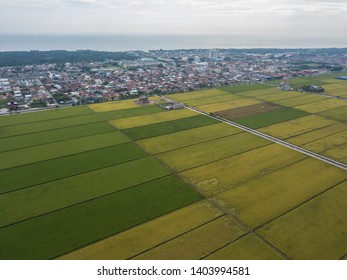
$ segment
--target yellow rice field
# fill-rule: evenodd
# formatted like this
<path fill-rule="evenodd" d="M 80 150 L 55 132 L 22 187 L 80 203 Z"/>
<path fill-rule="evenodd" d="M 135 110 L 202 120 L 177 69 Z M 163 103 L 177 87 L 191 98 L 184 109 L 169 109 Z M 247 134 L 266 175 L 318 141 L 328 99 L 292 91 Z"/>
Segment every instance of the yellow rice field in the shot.
<path fill-rule="evenodd" d="M 313 151 L 317 153 L 321 153 L 322 152 L 336 147 L 345 143 L 347 143 L 347 130 L 344 130 L 344 131 L 334 134 L 309 143 L 303 146 L 303 148 Z"/>
<path fill-rule="evenodd" d="M 172 95 L 168 95 L 168 97 L 179 101 L 184 102 L 188 100 L 198 99 L 205 98 L 220 96 L 226 96 L 230 95 L 230 94 L 224 91 L 216 89 L 210 89 L 206 90 L 202 90 L 189 92 L 173 94 Z"/>
<path fill-rule="evenodd" d="M 261 101 L 255 99 L 249 98 L 239 98 L 241 99 L 237 99 L 220 103 L 214 103 L 200 106 L 196 106 L 200 109 L 206 112 L 214 112 L 231 109 L 247 106 L 261 103 Z"/>
<path fill-rule="evenodd" d="M 226 216 L 223 216 L 202 226 L 165 243 L 154 248 L 134 258 L 134 259 L 149 260 L 153 259 L 160 260 L 177 260 L 200 259 L 234 240 L 245 233 L 245 229 L 241 228 L 235 221 Z"/>
<path fill-rule="evenodd" d="M 242 99 L 243 98 L 234 94 L 229 93 L 229 94 L 206 98 L 200 98 L 189 100 L 188 100 L 184 103 L 194 107 L 199 107 L 204 105 L 217 103 L 224 102 L 232 101 L 240 99 Z"/>
<path fill-rule="evenodd" d="M 257 232 L 286 254 L 293 259 L 302 259 L 306 260 L 321 259 L 319 260 L 343 259 L 347 251 L 347 236 L 346 232 L 347 224 L 347 211 L 341 211 L 341 209 L 346 209 L 347 199 L 347 183 L 345 182 L 328 191 L 279 218 L 259 229 Z"/>
<path fill-rule="evenodd" d="M 243 132 L 238 134 L 210 141 L 168 152 L 156 155 L 158 158 L 170 167 L 177 171 L 181 171 L 205 164 L 217 160 L 241 153 L 270 143 L 266 140 L 248 133 Z"/>
<path fill-rule="evenodd" d="M 284 258 L 253 234 L 247 234 L 247 235 L 237 240 L 225 247 L 212 254 L 205 258 L 207 260 L 280 260 Z"/>
<path fill-rule="evenodd" d="M 151 153 L 154 154 L 160 153 L 175 149 L 184 147 L 211 140 L 230 135 L 236 134 L 242 132 L 240 129 L 231 126 L 223 123 L 216 124 L 205 126 L 197 128 L 169 134 L 140 141 L 137 142 L 142 148 Z"/>
<path fill-rule="evenodd" d="M 167 121 L 194 116 L 200 114 L 198 113 L 188 109 L 179 109 L 177 110 L 173 110 L 141 116 L 140 116 L 118 119 L 110 121 L 110 123 L 114 126 L 119 129 L 125 129 L 135 127 L 143 126 L 162 122 Z"/>
<path fill-rule="evenodd" d="M 312 115 L 303 117 L 273 125 L 258 129 L 262 132 L 279 138 L 284 139 L 291 137 L 314 130 L 320 128 L 330 125 L 336 122 L 336 121 L 326 118 L 320 116 Z"/>
<path fill-rule="evenodd" d="M 209 196 L 225 191 L 245 182 L 252 180 L 286 166 L 294 162 L 304 159 L 306 156 L 277 144 L 272 144 L 231 157 L 185 171 L 180 173 L 180 176 L 186 181 L 198 187 L 200 191 Z"/>
<path fill-rule="evenodd" d="M 217 202 L 231 213 L 235 215 L 251 228 L 256 228 L 276 218 L 306 201 L 314 196 L 347 179 L 347 172 L 318 160 L 309 158 L 269 174 L 220 194 L 215 197 Z"/>
<path fill-rule="evenodd" d="M 257 97 L 261 98 L 261 96 L 263 96 L 277 93 L 278 92 L 282 92 L 278 90 L 277 87 L 274 87 L 270 88 L 260 89 L 248 91 L 240 93 L 239 94 L 239 95 L 247 97 L 252 97 L 259 98 Z"/>
<path fill-rule="evenodd" d="M 327 99 L 325 100 L 298 106 L 294 108 L 296 109 L 304 111 L 311 113 L 316 113 L 328 110 L 347 105 L 347 101 L 343 100 L 335 99 Z"/>
<path fill-rule="evenodd" d="M 347 130 L 347 124 L 340 122 L 339 122 L 334 123 L 334 124 L 317 129 L 313 131 L 302 134 L 301 135 L 292 137 L 293 138 L 286 139 L 287 142 L 300 146 L 314 141 L 328 136 L 333 135 L 342 131 Z"/>
<path fill-rule="evenodd" d="M 324 155 L 328 157 L 332 158 L 336 160 L 347 164 L 347 143 L 345 143 L 341 145 L 328 150 L 322 153 Z"/>
<path fill-rule="evenodd" d="M 327 97 L 318 95 L 303 93 L 297 93 L 297 96 L 293 98 L 284 99 L 275 101 L 274 103 L 278 104 L 283 106 L 292 107 L 298 106 L 315 102 L 327 99 Z"/>
<path fill-rule="evenodd" d="M 132 100 L 117 101 L 101 103 L 93 104 L 87 106 L 95 112 L 104 112 L 116 110 L 126 109 L 139 107 L 141 106 L 134 101 L 138 101 L 138 99 L 130 99 Z M 149 100 L 152 101 L 157 101 L 161 99 L 157 97 L 156 97 L 149 97 Z"/>
<path fill-rule="evenodd" d="M 126 259 L 130 258 L 177 236 L 189 231 L 224 214 L 207 201 L 204 200 L 185 207 L 168 214 L 105 239 L 60 257 L 59 259 L 79 259 L 83 260 L 94 259 Z"/>

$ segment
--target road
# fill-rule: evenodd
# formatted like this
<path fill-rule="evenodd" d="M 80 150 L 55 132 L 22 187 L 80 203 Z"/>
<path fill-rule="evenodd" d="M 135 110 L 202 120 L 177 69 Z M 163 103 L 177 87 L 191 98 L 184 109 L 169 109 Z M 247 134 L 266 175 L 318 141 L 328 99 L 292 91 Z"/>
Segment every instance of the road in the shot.
<path fill-rule="evenodd" d="M 342 169 L 347 171 L 347 165 L 340 162 L 313 152 L 292 144 L 282 140 L 255 130 L 247 127 L 226 119 L 220 117 L 212 116 L 208 113 L 193 107 L 185 105 L 185 109 L 186 108 L 201 114 L 220 121 L 227 124 L 238 128 L 242 130 L 263 138 L 291 149 L 302 153 L 306 155 L 322 161 L 334 166 Z M 163 96 L 159 96 L 163 99 L 169 102 L 178 102 L 174 100 Z"/>

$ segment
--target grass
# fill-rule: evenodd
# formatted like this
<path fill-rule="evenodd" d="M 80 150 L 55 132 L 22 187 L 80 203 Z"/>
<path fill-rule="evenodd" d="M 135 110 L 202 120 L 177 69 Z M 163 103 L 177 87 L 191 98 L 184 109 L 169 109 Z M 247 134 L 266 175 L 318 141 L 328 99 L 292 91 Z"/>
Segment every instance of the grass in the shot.
<path fill-rule="evenodd" d="M 0 229 L 0 242 L 1 246 L 0 259 L 49 259 L 57 257 L 132 227 L 173 211 L 202 199 L 198 193 L 174 176 L 164 178 L 150 182 L 131 189 L 97 199 L 48 214 L 4 228 Z"/>
<path fill-rule="evenodd" d="M 114 128 L 108 124 L 103 122 L 97 122 L 99 123 L 94 123 L 71 127 L 45 131 L 27 134 L 14 136 L 5 138 L 0 138 L 0 152 L 34 146 L 55 142 L 71 139 L 109 132 L 114 130 Z"/>
<path fill-rule="evenodd" d="M 148 115 L 131 117 L 117 120 L 110 121 L 111 124 L 119 129 L 126 129 L 130 128 L 143 126 L 162 122 L 180 119 L 189 117 L 197 115 L 199 113 L 186 109 L 178 109 L 176 110 L 166 111 Z"/>
<path fill-rule="evenodd" d="M 324 191 L 346 179 L 347 175 L 345 171 L 328 164 L 312 158 L 309 158 L 277 171 L 276 171 L 217 195 L 216 200 L 221 205 L 240 219 L 246 224 L 252 228 L 256 228 L 282 215 Z"/>
<path fill-rule="evenodd" d="M 230 135 L 236 134 L 242 132 L 241 130 L 233 127 L 229 125 L 222 123 L 215 124 L 201 127 L 191 129 L 169 134 L 147 139 L 137 142 L 142 148 L 151 153 L 155 154 L 160 153 L 179 148 L 196 144 L 203 142 Z"/>
<path fill-rule="evenodd" d="M 86 260 L 97 259 L 127 259 L 143 252 L 186 232 L 190 231 L 199 226 L 219 216 L 223 215 L 223 212 L 219 210 L 207 201 L 203 200 L 192 204 L 138 226 L 125 231 L 70 253 L 61 257 L 60 259 L 82 259 Z"/>
<path fill-rule="evenodd" d="M 0 194 L 52 181 L 106 167 L 137 159 L 148 155 L 134 143 L 124 143 L 124 144 L 116 145 L 88 151 L 81 153 L 39 162 L 8 169 L 0 171 L 0 176 L 2 179 L 2 183 L 0 189 Z"/>
<path fill-rule="evenodd" d="M 37 122 L 51 120 L 55 119 L 72 117 L 81 115 L 92 114 L 92 111 L 86 107 L 78 106 L 74 106 L 76 107 L 63 108 L 46 110 L 37 112 L 24 113 L 12 115 L 2 116 L 0 118 L 0 127 L 3 126 L 15 125 L 29 123 L 33 122 Z"/>
<path fill-rule="evenodd" d="M 181 177 L 188 182 L 197 186 L 199 190 L 209 197 L 217 194 L 232 188 L 243 183 L 260 178 L 260 177 L 275 171 L 297 161 L 304 159 L 306 156 L 300 153 L 291 150 L 277 144 L 272 144 L 240 154 L 217 161 L 179 173 Z"/>
<path fill-rule="evenodd" d="M 229 245 L 221 249 L 205 258 L 207 260 L 280 260 L 284 258 L 277 253 L 277 252 L 262 241 L 253 234 L 247 234 L 247 235 L 235 241 Z"/>
<path fill-rule="evenodd" d="M 347 237 L 346 233 L 347 223 L 347 213 L 344 209 L 347 202 L 347 184 L 344 182 L 319 196 L 259 229 L 257 232 L 290 257 L 294 259 L 312 260 L 316 259 L 321 260 L 337 260 L 343 258 L 347 251 Z"/>
<path fill-rule="evenodd" d="M 179 259 L 182 260 L 198 259 L 202 258 L 210 253 L 234 240 L 246 232 L 245 230 L 233 220 L 226 216 L 223 216 L 191 231 L 156 247 L 135 257 L 134 259 L 151 260 L 151 259 L 162 260 L 162 259 L 169 260 L 175 260 Z"/>
<path fill-rule="evenodd" d="M 146 106 L 142 107 L 132 108 L 112 111 L 100 113 L 97 114 L 99 115 L 101 119 L 106 120 L 112 120 L 125 118 L 137 116 L 147 115 L 156 113 L 164 111 L 165 109 L 159 106 Z"/>
<path fill-rule="evenodd" d="M 266 140 L 248 133 L 241 133 L 234 135 L 210 141 L 168 152 L 156 155 L 158 158 L 170 167 L 178 171 L 183 171 L 198 166 L 206 164 L 210 162 L 245 152 L 249 150 L 269 144 L 269 141 Z"/>
<path fill-rule="evenodd" d="M 1 156 L 7 159 L 0 162 L 0 170 L 3 169 L 10 168 L 22 165 L 50 159 L 79 153 L 91 150 L 128 142 L 129 142 L 129 139 L 121 133 L 115 131 L 89 136 L 57 142 L 31 147 L 11 151 L 3 152 L 2 151 Z"/>
<path fill-rule="evenodd" d="M 169 175 L 170 171 L 159 163 L 158 161 L 150 157 L 146 157 L 141 159 L 74 176 L 60 180 L 0 195 L 0 207 L 2 218 L 0 224 L 1 227 L 53 211 L 115 192 L 162 177 Z"/>
<path fill-rule="evenodd" d="M 278 138 L 284 139 L 308 132 L 331 125 L 335 123 L 335 121 L 322 117 L 314 115 L 309 115 L 309 116 L 298 118 L 288 121 L 276 124 L 261 128 L 258 130 L 260 131 Z"/>
<path fill-rule="evenodd" d="M 213 124 L 219 123 L 219 121 L 202 115 L 197 115 L 192 117 L 184 118 L 177 120 L 169 121 L 137 127 L 123 130 L 123 132 L 130 138 L 135 141 L 137 141 L 145 139 L 159 136 L 167 134 L 191 129 L 205 126 Z"/>
<path fill-rule="evenodd" d="M 308 113 L 291 108 L 284 108 L 274 111 L 273 111 L 262 113 L 256 115 L 252 115 L 247 117 L 236 119 L 235 122 L 248 127 L 255 129 L 287 121 L 302 117 L 309 115 Z"/>
<path fill-rule="evenodd" d="M 80 125 L 93 123 L 100 122 L 100 119 L 94 114 L 85 114 L 87 115 L 78 116 L 63 118 L 49 120 L 45 121 L 41 121 L 23 124 L 20 124 L 0 127 L 0 138 L 20 135 L 24 134 L 33 133 L 49 130 L 53 130 L 55 129 L 71 127 Z"/>

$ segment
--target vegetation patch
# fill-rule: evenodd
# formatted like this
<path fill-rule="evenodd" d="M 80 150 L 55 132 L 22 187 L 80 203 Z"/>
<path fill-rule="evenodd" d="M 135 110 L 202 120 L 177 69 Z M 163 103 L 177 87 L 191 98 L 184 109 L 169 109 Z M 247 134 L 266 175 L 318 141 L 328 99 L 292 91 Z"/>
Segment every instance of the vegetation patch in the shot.
<path fill-rule="evenodd" d="M 188 100 L 192 100 L 208 98 L 212 97 L 223 96 L 228 96 L 228 94 L 221 90 L 217 89 L 210 89 L 206 90 L 201 90 L 188 92 L 182 93 L 173 94 L 168 96 L 168 97 L 182 102 L 186 102 Z"/>
<path fill-rule="evenodd" d="M 0 152 L 34 146 L 71 139 L 93 135 L 103 133 L 109 132 L 114 130 L 114 128 L 108 124 L 104 122 L 100 122 L 98 123 L 94 123 L 53 130 L 49 130 L 45 131 L 27 134 L 3 138 L 0 138 Z"/>
<path fill-rule="evenodd" d="M 258 178 L 305 158 L 306 156 L 300 153 L 296 152 L 277 144 L 272 144 L 224 159 L 220 160 L 179 173 L 183 179 L 191 184 L 194 184 L 201 192 L 210 197 L 235 187 L 241 184 Z"/>
<path fill-rule="evenodd" d="M 126 143 L 118 145 L 102 148 L 81 153 L 25 165 L 0 171 L 0 175 L 2 183 L 0 189 L 0 193 L 8 192 L 48 182 L 99 169 L 144 157 L 148 155 L 136 145 L 132 143 Z"/>
<path fill-rule="evenodd" d="M 247 235 L 233 242 L 229 245 L 221 249 L 205 258 L 207 260 L 281 260 L 284 258 L 275 251 L 275 250 L 270 247 L 264 242 L 252 234 L 247 234 Z"/>
<path fill-rule="evenodd" d="M 46 121 L 31 122 L 31 123 L 13 125 L 0 127 L 0 138 L 8 137 L 13 136 L 44 131 L 48 130 L 52 130 L 61 128 L 70 127 L 86 124 L 100 122 L 100 119 L 94 114 L 87 114 L 85 115 L 77 116 L 65 118 L 54 119 Z"/>
<path fill-rule="evenodd" d="M 0 195 L 0 207 L 3 217 L 0 222 L 0 227 L 56 210 L 115 192 L 140 184 L 165 176 L 169 175 L 170 171 L 153 158 L 149 157 L 137 160 L 70 177 L 64 179 L 9 193 Z"/>
<path fill-rule="evenodd" d="M 227 191 L 216 196 L 216 201 L 225 207 L 229 212 L 234 214 L 246 224 L 253 228 L 257 228 L 287 212 L 333 186 L 347 179 L 347 175 L 345 171 L 323 162 L 312 158 L 309 158 L 294 164 L 287 167 L 271 173 Z"/>
<path fill-rule="evenodd" d="M 322 260 L 341 259 L 347 253 L 347 237 L 346 233 L 347 223 L 347 211 L 341 211 L 345 206 L 347 202 L 347 184 L 345 182 L 311 200 L 281 217 L 262 227 L 257 232 L 286 254 L 293 259 L 311 260 L 318 259 Z"/>
<path fill-rule="evenodd" d="M 163 244 L 156 247 L 134 258 L 135 259 L 149 260 L 154 259 L 161 260 L 166 259 L 175 260 L 180 259 L 182 260 L 199 259 L 234 240 L 245 233 L 245 229 L 233 220 L 226 216 L 223 216 L 191 231 Z"/>
<path fill-rule="evenodd" d="M 244 132 L 234 135 L 210 141 L 160 154 L 156 156 L 169 166 L 177 171 L 181 171 L 206 164 L 207 163 L 248 151 L 269 144 L 270 142 L 262 138 L 255 136 L 252 134 Z"/>
<path fill-rule="evenodd" d="M 325 100 L 328 98 L 327 97 L 319 95 L 311 94 L 305 93 L 307 94 L 301 93 L 301 95 L 296 97 L 290 98 L 275 101 L 273 102 L 283 106 L 289 107 L 293 107 L 311 103 L 319 101 Z"/>
<path fill-rule="evenodd" d="M 131 117 L 139 116 L 157 113 L 164 111 L 165 109 L 159 106 L 145 106 L 143 107 L 133 108 L 118 110 L 100 113 L 97 114 L 104 120 L 113 120 Z"/>
<path fill-rule="evenodd" d="M 184 207 L 173 212 L 130 229 L 70 253 L 61 257 L 60 259 L 82 260 L 101 259 L 128 259 L 143 252 L 186 232 L 188 232 L 199 226 L 208 222 L 224 214 L 224 213 L 206 200 L 203 200 Z"/>
<path fill-rule="evenodd" d="M 52 259 L 122 231 L 195 202 L 202 199 L 202 196 L 175 176 L 170 176 L 141 185 L 124 191 L 70 207 L 0 229 L 0 241 L 1 245 L 0 259 L 10 260 L 15 259 Z"/>
<path fill-rule="evenodd" d="M 137 142 L 140 146 L 151 153 L 155 154 L 165 152 L 171 150 L 193 145 L 203 142 L 230 135 L 236 134 L 242 132 L 242 130 L 223 123 L 219 123 L 211 125 L 195 128 L 178 132 L 147 139 Z"/>
<path fill-rule="evenodd" d="M 89 108 L 98 113 L 101 112 L 105 112 L 125 109 L 142 107 L 137 102 L 136 104 L 137 99 L 131 99 L 129 100 L 117 101 L 102 103 L 100 103 L 88 105 Z M 148 98 L 151 101 L 158 101 L 161 99 L 160 98 L 153 96 Z"/>
<path fill-rule="evenodd" d="M 257 114 L 242 118 L 236 119 L 235 122 L 248 127 L 255 129 L 275 124 L 283 122 L 302 117 L 309 115 L 309 113 L 290 108 L 282 108 L 284 109 L 275 110 Z"/>
<path fill-rule="evenodd" d="M 167 134 L 190 129 L 209 125 L 219 123 L 219 121 L 202 115 L 197 115 L 191 117 L 178 119 L 178 120 L 169 121 L 153 124 L 127 129 L 122 130 L 122 132 L 135 141 Z"/>
<path fill-rule="evenodd" d="M 314 115 L 309 115 L 309 116 L 298 118 L 288 121 L 261 128 L 259 130 L 264 133 L 272 135 L 272 136 L 284 139 L 291 137 L 314 130 L 320 128 L 331 125 L 335 123 L 335 121 L 322 117 Z"/>
<path fill-rule="evenodd" d="M 251 84 L 247 85 L 231 86 L 230 86 L 222 88 L 222 90 L 233 93 L 241 93 L 250 91 L 255 90 L 264 89 L 273 87 L 272 85 L 260 84 Z"/>
<path fill-rule="evenodd" d="M 325 100 L 308 104 L 299 106 L 296 107 L 296 109 L 304 111 L 311 113 L 316 113 L 340 107 L 345 106 L 347 105 L 347 101 L 335 99 L 329 99 Z"/>
<path fill-rule="evenodd" d="M 346 122 L 347 120 L 347 106 L 342 106 L 344 107 L 341 107 L 329 110 L 322 112 L 319 113 L 320 115 L 333 119 Z"/>
<path fill-rule="evenodd" d="M 21 124 L 51 120 L 55 119 L 72 117 L 81 115 L 92 114 L 92 111 L 86 107 L 80 106 L 64 108 L 46 110 L 37 112 L 18 114 L 13 115 L 1 116 L 0 121 L 0 126 L 5 126 Z"/>
<path fill-rule="evenodd" d="M 234 109 L 226 110 L 215 112 L 215 115 L 219 116 L 226 119 L 231 120 L 242 118 L 254 115 L 278 110 L 283 108 L 282 106 L 270 103 L 259 103 L 257 104 L 240 107 Z"/>
<path fill-rule="evenodd" d="M 119 129 L 126 129 L 130 128 L 143 126 L 162 122 L 185 118 L 197 115 L 198 113 L 194 111 L 186 109 L 177 109 L 179 110 L 174 110 L 166 111 L 148 115 L 131 117 L 117 120 L 110 121 L 111 124 Z"/>
<path fill-rule="evenodd" d="M 0 162 L 0 170 L 13 167 L 36 162 L 83 152 L 91 150 L 128 142 L 131 141 L 125 136 L 117 131 L 94 135 L 73 139 L 71 139 L 42 145 L 4 152 L 1 153 L 1 157 L 6 158 L 6 160 Z"/>

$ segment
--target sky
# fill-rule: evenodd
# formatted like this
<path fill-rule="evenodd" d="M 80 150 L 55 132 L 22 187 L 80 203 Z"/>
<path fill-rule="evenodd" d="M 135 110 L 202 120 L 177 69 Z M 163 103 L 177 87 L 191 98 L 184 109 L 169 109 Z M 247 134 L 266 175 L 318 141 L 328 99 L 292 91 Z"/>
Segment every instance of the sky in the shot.
<path fill-rule="evenodd" d="M 9 0 L 0 0 L 0 21 L 1 29 L 0 33 L 17 34 L 126 34 L 203 34 L 236 35 L 307 36 L 327 38 L 332 37 L 346 37 L 347 15 L 347 0 L 227 0 Z"/>

